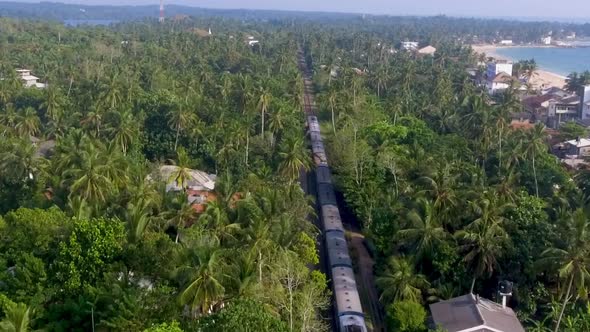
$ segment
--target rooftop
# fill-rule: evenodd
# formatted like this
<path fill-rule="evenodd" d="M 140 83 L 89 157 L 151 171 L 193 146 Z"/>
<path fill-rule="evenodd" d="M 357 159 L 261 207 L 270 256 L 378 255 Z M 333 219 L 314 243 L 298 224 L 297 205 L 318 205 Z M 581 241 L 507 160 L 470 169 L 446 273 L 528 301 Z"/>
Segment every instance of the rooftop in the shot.
<path fill-rule="evenodd" d="M 210 175 L 205 172 L 198 170 L 194 170 L 190 169 L 188 172 L 189 176 L 186 186 L 188 189 L 209 191 L 215 189 L 215 185 L 216 175 Z M 163 180 L 167 183 L 166 187 L 166 191 L 180 191 L 185 189 L 179 186 L 179 185 L 173 177 L 175 172 L 180 168 L 178 166 L 170 165 L 165 165 L 160 167 L 160 173 Z"/>
<path fill-rule="evenodd" d="M 525 332 L 525 331 L 512 309 L 508 307 L 504 308 L 500 305 L 494 302 L 472 294 L 466 295 L 432 304 L 430 306 L 434 322 L 449 332 L 485 331 L 506 332 Z"/>
<path fill-rule="evenodd" d="M 506 83 L 508 84 L 512 82 L 513 81 L 513 77 L 507 73 L 501 72 L 493 79 L 493 82 L 498 83 Z"/>
<path fill-rule="evenodd" d="M 577 148 L 586 147 L 590 146 L 590 139 L 582 138 L 577 140 L 572 140 L 565 142 L 568 144 L 577 147 Z"/>

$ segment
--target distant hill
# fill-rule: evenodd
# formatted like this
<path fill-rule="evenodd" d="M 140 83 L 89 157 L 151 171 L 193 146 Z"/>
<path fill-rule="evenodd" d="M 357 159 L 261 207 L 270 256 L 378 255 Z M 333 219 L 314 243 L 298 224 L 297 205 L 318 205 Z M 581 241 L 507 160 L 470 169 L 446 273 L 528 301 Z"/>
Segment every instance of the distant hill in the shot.
<path fill-rule="evenodd" d="M 0 1 L 0 17 L 32 18 L 63 21 L 64 20 L 108 20 L 125 21 L 141 19 L 150 17 L 157 18 L 159 14 L 159 7 L 156 0 L 156 5 L 126 6 L 66 4 L 53 2 L 29 3 L 7 2 Z M 202 16 L 221 16 L 233 18 L 266 20 L 281 19 L 286 17 L 297 18 L 308 18 L 312 16 L 316 19 L 356 17 L 360 14 L 311 13 L 262 10 L 228 9 L 208 9 L 195 7 L 175 5 L 167 5 L 165 10 L 167 18 L 177 15 Z"/>

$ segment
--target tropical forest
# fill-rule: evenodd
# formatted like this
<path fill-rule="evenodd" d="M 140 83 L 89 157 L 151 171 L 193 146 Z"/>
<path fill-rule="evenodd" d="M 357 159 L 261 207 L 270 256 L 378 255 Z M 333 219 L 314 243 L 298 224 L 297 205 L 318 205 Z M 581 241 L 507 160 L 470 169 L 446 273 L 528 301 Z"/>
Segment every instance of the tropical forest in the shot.
<path fill-rule="evenodd" d="M 481 57 L 453 33 L 440 33 L 454 22 L 440 17 L 397 20 L 312 16 L 243 19 L 213 14 L 201 16 L 179 16 L 160 22 L 153 18 L 101 25 L 66 26 L 60 21 L 0 17 L 0 331 L 336 331 L 331 273 L 323 266 L 324 252 L 317 201 L 309 187 L 315 166 L 305 126 L 303 60 L 310 69 L 320 125 L 348 240 L 362 235 L 362 245 L 350 247 L 368 331 L 426 332 L 438 329 L 430 323 L 429 304 L 471 293 L 501 303 L 497 284 L 506 280 L 515 285 L 508 303 L 528 331 L 589 331 L 590 231 L 590 170 L 567 170 L 550 152 L 551 133 L 540 123 L 529 129 L 511 127 L 511 114 L 523 111 L 517 94 L 511 90 L 493 99 L 472 81 L 466 69 L 478 66 Z M 409 39 L 437 48 L 436 54 L 423 56 L 400 50 L 400 43 Z M 201 177 L 208 194 L 187 189 Z M 22 84 L 31 75 L 38 79 L 39 85 Z"/>

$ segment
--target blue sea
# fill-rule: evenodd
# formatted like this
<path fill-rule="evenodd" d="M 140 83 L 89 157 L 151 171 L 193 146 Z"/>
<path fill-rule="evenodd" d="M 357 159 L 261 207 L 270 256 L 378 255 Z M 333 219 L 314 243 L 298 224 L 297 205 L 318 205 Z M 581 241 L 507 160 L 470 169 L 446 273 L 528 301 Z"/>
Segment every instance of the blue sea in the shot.
<path fill-rule="evenodd" d="M 566 48 L 544 48 L 522 47 L 512 47 L 508 48 L 499 48 L 494 51 L 497 54 L 511 59 L 514 61 L 534 59 L 540 68 L 547 71 L 566 76 L 573 72 L 582 72 L 586 70 L 590 70 L 590 47 Z"/>

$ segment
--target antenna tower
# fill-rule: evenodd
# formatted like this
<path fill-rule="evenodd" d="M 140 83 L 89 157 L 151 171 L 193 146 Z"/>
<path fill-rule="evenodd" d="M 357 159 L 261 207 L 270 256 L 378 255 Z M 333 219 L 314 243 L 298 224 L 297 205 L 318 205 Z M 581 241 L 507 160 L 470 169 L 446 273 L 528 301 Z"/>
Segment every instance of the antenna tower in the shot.
<path fill-rule="evenodd" d="M 160 0 L 160 11 L 159 22 L 162 23 L 164 22 L 164 7 L 163 0 Z"/>

